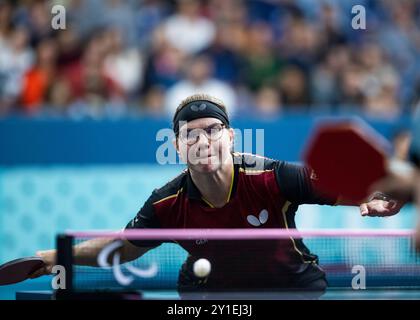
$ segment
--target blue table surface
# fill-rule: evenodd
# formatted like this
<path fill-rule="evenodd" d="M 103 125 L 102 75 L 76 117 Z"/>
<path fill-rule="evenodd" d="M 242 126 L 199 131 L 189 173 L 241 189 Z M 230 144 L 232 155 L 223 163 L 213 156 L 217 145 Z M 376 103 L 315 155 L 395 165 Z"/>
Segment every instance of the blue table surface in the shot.
<path fill-rule="evenodd" d="M 355 290 L 344 288 L 331 287 L 318 299 L 325 300 L 339 300 L 370 299 L 374 300 L 379 299 L 389 299 L 420 300 L 420 288 L 369 288 L 365 290 Z M 51 277 L 43 277 L 37 279 L 27 280 L 17 284 L 5 286 L 0 286 L 0 300 L 15 300 L 18 293 L 22 296 L 26 295 L 26 299 L 45 299 L 47 294 L 51 299 Z M 300 299 L 302 296 L 293 296 L 293 294 L 285 292 L 232 292 L 230 293 L 212 293 L 207 296 L 208 299 L 218 299 L 222 300 L 227 299 L 251 299 L 255 300 L 262 299 L 266 300 L 275 299 L 286 299 L 293 298 Z M 157 291 L 147 290 L 142 291 L 144 299 L 179 299 L 178 293 L 174 290 L 161 290 Z M 188 297 L 192 299 L 200 299 L 202 295 L 192 295 Z"/>
<path fill-rule="evenodd" d="M 315 299 L 324 300 L 420 300 L 420 290 L 408 289 L 402 289 L 378 288 L 367 290 L 355 290 L 339 288 L 330 288 L 322 296 Z M 306 299 L 314 299 L 313 297 L 300 293 L 299 294 L 288 292 L 229 292 L 216 293 L 208 293 L 204 296 L 200 293 L 192 293 L 185 299 L 190 300 L 199 300 L 203 299 L 214 300 L 286 300 L 291 299 L 295 300 Z M 29 291 L 17 291 L 15 297 L 19 300 L 48 300 L 52 299 L 52 290 L 31 290 Z M 159 291 L 152 291 L 142 291 L 142 298 L 146 300 L 176 300 L 181 299 L 175 290 Z"/>

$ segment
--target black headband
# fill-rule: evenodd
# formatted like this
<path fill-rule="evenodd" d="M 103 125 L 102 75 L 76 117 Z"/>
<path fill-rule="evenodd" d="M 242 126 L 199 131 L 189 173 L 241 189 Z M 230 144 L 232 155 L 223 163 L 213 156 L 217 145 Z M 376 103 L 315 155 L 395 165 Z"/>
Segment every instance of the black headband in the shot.
<path fill-rule="evenodd" d="M 205 118 L 207 117 L 219 119 L 224 124 L 229 128 L 229 121 L 227 113 L 220 107 L 216 104 L 210 101 L 206 100 L 197 100 L 189 103 L 185 106 L 178 112 L 174 115 L 173 124 L 173 128 L 176 135 L 179 133 L 179 124 L 181 120 L 186 122 L 201 118 Z"/>

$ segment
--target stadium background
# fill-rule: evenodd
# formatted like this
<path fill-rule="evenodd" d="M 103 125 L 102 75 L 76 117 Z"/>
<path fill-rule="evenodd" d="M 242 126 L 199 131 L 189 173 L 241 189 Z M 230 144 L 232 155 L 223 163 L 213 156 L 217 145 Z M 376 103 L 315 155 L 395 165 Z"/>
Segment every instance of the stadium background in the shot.
<path fill-rule="evenodd" d="M 36 250 L 54 247 L 55 233 L 67 229 L 120 229 L 133 217 L 153 190 L 177 174 L 181 166 L 156 164 L 157 130 L 170 127 L 171 116 L 180 99 L 194 92 L 207 92 L 224 100 L 231 114 L 234 127 L 242 129 L 264 129 L 264 152 L 267 157 L 300 162 L 301 152 L 315 122 L 322 118 L 358 116 L 367 120 L 393 144 L 392 158 L 405 159 L 410 117 L 419 105 L 420 79 L 420 1 L 361 0 L 319 1 L 312 0 L 246 1 L 222 0 L 192 1 L 162 1 L 158 0 L 130 1 L 111 0 L 15 1 L 0 0 L 0 262 L 33 254 Z M 301 206 L 297 220 L 298 226 L 306 228 L 411 228 L 414 224 L 414 208 L 407 206 L 400 215 L 386 219 L 360 217 L 357 208 L 340 207 Z M 51 7 L 54 3 L 66 7 L 66 30 L 51 29 Z M 367 30 L 355 30 L 351 27 L 352 7 L 357 3 L 366 8 Z M 255 145 L 242 151 L 254 152 Z"/>

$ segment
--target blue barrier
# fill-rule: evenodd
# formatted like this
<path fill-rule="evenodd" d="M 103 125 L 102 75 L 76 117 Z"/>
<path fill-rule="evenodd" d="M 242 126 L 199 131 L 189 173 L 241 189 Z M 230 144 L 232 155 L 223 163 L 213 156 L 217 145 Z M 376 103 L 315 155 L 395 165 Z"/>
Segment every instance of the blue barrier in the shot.
<path fill-rule="evenodd" d="M 92 120 L 74 120 L 55 118 L 42 118 L 38 119 L 22 118 L 8 118 L 0 120 L 0 165 L 88 164 L 145 163 L 156 163 L 156 151 L 163 142 L 155 140 L 157 133 L 164 128 L 170 128 L 170 121 L 166 119 L 138 118 Z M 290 161 L 298 161 L 301 157 L 301 153 L 315 123 L 326 118 L 325 116 L 291 115 L 267 120 L 258 120 L 238 118 L 232 121 L 233 127 L 241 130 L 252 129 L 254 133 L 258 129 L 264 129 L 264 154 L 270 157 Z M 382 121 L 368 121 L 372 126 L 386 137 L 390 138 L 396 128 L 407 123 L 407 118 L 392 122 Z M 238 151 L 255 152 L 255 140 L 251 150 L 247 149 Z"/>
<path fill-rule="evenodd" d="M 0 241 L 2 250 L 0 250 L 0 263 L 21 256 L 32 255 L 38 250 L 54 247 L 54 238 L 57 233 L 69 229 L 79 230 L 94 229 L 119 229 L 124 227 L 135 215 L 154 189 L 161 186 L 180 172 L 180 167 L 143 164 L 144 165 L 92 166 L 60 166 L 0 168 Z M 415 210 L 411 207 L 405 208 L 400 214 L 386 219 L 361 217 L 357 207 L 304 205 L 300 207 L 296 217 L 297 226 L 304 228 L 412 228 L 415 220 Z"/>

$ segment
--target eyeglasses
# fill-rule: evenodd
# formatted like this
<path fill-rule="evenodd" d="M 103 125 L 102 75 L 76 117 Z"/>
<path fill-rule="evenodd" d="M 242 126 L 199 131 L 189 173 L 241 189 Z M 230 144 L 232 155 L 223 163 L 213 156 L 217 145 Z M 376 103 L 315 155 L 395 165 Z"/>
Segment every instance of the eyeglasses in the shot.
<path fill-rule="evenodd" d="M 220 139 L 223 133 L 223 129 L 227 126 L 225 124 L 221 124 L 217 123 L 206 128 L 200 128 L 188 129 L 188 128 L 180 131 L 179 133 L 179 137 L 183 143 L 185 143 L 190 146 L 198 142 L 201 133 L 204 133 L 207 138 L 212 141 L 215 141 Z"/>

